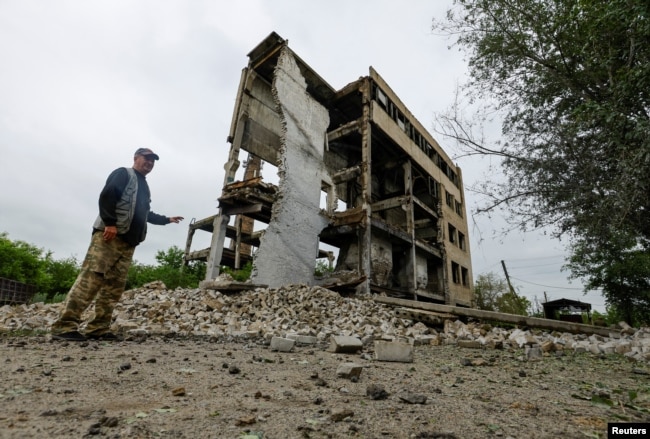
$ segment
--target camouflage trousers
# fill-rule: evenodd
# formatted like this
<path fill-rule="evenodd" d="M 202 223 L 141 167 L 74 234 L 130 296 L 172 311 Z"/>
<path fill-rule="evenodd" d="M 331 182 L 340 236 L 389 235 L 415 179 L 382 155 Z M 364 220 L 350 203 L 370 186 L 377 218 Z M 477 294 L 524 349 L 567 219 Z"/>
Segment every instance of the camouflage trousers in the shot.
<path fill-rule="evenodd" d="M 98 335 L 109 331 L 114 308 L 119 301 L 123 293 L 129 268 L 131 264 L 135 248 L 118 238 L 114 238 L 110 241 L 104 241 L 102 232 L 97 232 L 92 235 L 91 242 L 78 276 L 68 294 L 62 311 L 58 319 L 52 324 L 51 331 L 55 334 L 79 330 L 82 313 L 86 310 L 93 300 L 95 300 L 95 315 L 87 324 L 84 332 Z"/>

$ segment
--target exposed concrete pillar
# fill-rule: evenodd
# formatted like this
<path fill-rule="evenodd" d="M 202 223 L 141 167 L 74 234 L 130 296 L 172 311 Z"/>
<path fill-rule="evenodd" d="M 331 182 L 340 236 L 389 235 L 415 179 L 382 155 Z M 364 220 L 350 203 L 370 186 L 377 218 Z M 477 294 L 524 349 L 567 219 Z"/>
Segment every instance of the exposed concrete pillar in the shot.
<path fill-rule="evenodd" d="M 210 280 L 215 278 L 219 275 L 220 269 L 220 265 L 223 254 L 223 249 L 226 236 L 226 230 L 230 217 L 227 215 L 219 214 L 214 218 L 213 231 L 211 243 L 210 252 L 207 263 L 205 280 Z"/>
<path fill-rule="evenodd" d="M 366 276 L 365 286 L 365 293 L 370 293 L 371 265 L 371 243 L 372 239 L 371 226 L 372 207 L 371 209 L 372 181 L 371 177 L 372 175 L 371 151 L 372 145 L 371 138 L 370 109 L 371 101 L 369 80 L 365 79 L 361 88 L 363 109 L 361 127 L 361 134 L 362 138 L 361 143 L 362 158 L 361 169 L 361 197 L 363 201 L 362 205 L 365 211 L 365 220 L 358 237 L 359 247 L 358 255 L 359 257 L 359 268 L 360 274 Z"/>
<path fill-rule="evenodd" d="M 412 168 L 411 163 L 408 159 L 403 165 L 404 175 L 404 187 L 405 193 L 408 197 L 408 203 L 404 206 L 406 210 L 406 225 L 407 231 L 411 238 L 411 244 L 408 254 L 408 258 L 406 266 L 407 278 L 407 286 L 409 291 L 413 291 L 414 299 L 417 299 L 417 295 L 416 291 L 417 287 L 417 270 L 416 257 L 415 234 L 414 204 L 413 197 L 413 189 Z"/>

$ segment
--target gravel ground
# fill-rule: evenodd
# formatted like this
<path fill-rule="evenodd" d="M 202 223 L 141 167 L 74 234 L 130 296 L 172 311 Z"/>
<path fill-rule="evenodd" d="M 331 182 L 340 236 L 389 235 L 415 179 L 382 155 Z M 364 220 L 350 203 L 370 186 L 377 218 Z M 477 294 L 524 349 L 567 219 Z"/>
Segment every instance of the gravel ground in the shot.
<path fill-rule="evenodd" d="M 599 357 L 589 354 L 549 355 L 535 361 L 525 361 L 523 352 L 462 348 L 455 345 L 415 347 L 414 363 L 376 362 L 369 347 L 359 354 L 328 353 L 325 346 L 299 346 L 289 353 L 273 352 L 258 339 L 244 340 L 154 336 L 117 342 L 94 341 L 79 343 L 51 341 L 48 335 L 0 336 L 2 371 L 0 390 L 0 438 L 77 438 L 86 437 L 135 438 L 459 438 L 607 438 L 607 422 L 650 422 L 650 377 L 647 364 L 632 363 L 617 355 Z M 336 376 L 339 365 L 352 361 L 364 367 L 358 380 Z"/>

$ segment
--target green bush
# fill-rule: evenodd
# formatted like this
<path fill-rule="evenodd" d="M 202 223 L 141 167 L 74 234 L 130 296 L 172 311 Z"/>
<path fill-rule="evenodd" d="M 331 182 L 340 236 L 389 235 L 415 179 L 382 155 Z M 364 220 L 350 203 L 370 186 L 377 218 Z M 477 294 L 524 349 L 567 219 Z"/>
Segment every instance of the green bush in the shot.
<path fill-rule="evenodd" d="M 252 271 L 252 262 L 248 261 L 241 269 L 237 270 L 227 266 L 221 266 L 221 272 L 228 274 L 236 281 L 241 282 L 245 282 L 250 278 Z"/>

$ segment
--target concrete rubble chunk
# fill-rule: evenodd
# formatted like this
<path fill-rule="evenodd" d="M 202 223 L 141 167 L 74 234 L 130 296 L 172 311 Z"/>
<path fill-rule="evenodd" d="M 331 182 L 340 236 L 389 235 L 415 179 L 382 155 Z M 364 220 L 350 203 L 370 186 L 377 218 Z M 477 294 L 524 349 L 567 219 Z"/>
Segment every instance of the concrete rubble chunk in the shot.
<path fill-rule="evenodd" d="M 410 404 L 426 404 L 427 396 L 419 394 L 414 393 L 409 391 L 403 391 L 397 395 L 400 401 Z"/>
<path fill-rule="evenodd" d="M 414 359 L 414 348 L 411 344 L 399 342 L 388 342 L 379 340 L 375 342 L 375 357 L 378 361 L 411 363 Z"/>
<path fill-rule="evenodd" d="M 330 344 L 329 351 L 336 353 L 357 353 L 363 348 L 363 344 L 359 338 L 352 336 L 332 336 L 330 339 Z"/>
<path fill-rule="evenodd" d="M 459 341 L 457 343 L 459 347 L 473 349 L 479 349 L 483 348 L 483 347 L 479 341 L 475 340 L 457 340 Z"/>
<path fill-rule="evenodd" d="M 385 389 L 383 385 L 379 384 L 370 384 L 366 389 L 366 394 L 370 399 L 375 400 L 383 400 L 389 398 L 389 393 Z"/>
<path fill-rule="evenodd" d="M 309 345 L 313 345 L 318 343 L 318 338 L 315 336 L 306 335 L 294 334 L 287 334 L 285 338 L 293 340 L 298 344 Z"/>
<path fill-rule="evenodd" d="M 363 369 L 362 365 L 355 363 L 342 363 L 337 367 L 336 375 L 341 378 L 352 379 L 358 379 L 360 376 Z"/>
<path fill-rule="evenodd" d="M 279 337 L 272 337 L 270 345 L 270 349 L 273 351 L 286 352 L 290 352 L 293 348 L 295 344 L 295 340 Z"/>

